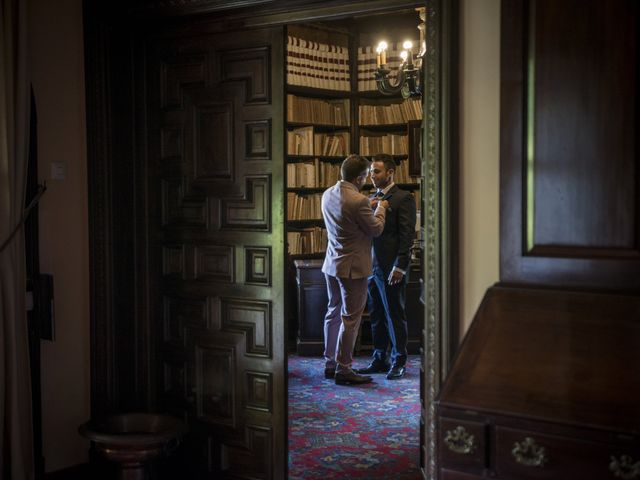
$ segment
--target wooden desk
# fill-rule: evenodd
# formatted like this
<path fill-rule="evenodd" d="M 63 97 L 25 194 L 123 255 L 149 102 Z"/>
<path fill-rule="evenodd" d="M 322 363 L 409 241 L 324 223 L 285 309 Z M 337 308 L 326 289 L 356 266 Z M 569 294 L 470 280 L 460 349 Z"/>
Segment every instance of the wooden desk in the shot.
<path fill-rule="evenodd" d="M 589 480 L 640 479 L 640 297 L 535 289 L 492 287 L 486 294 L 441 391 L 437 406 L 438 443 L 440 478 L 450 480 L 482 478 L 511 479 L 572 479 Z"/>

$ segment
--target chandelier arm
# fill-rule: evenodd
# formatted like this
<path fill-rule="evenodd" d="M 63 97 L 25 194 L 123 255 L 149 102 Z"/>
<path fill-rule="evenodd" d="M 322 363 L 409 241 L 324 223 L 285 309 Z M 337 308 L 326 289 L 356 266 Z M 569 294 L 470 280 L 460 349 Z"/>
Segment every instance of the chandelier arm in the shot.
<path fill-rule="evenodd" d="M 394 82 L 389 76 L 390 71 L 384 68 L 379 67 L 376 72 L 375 77 L 378 88 L 379 91 L 385 95 L 391 96 L 400 93 L 405 82 L 405 74 L 404 70 L 399 70 Z"/>
<path fill-rule="evenodd" d="M 403 65 L 396 75 L 395 81 L 389 76 L 390 70 L 380 67 L 376 70 L 375 77 L 378 89 L 383 94 L 389 96 L 394 96 L 400 94 L 404 98 L 416 97 L 421 95 L 422 80 L 421 78 L 422 58 L 418 57 L 415 65 Z"/>

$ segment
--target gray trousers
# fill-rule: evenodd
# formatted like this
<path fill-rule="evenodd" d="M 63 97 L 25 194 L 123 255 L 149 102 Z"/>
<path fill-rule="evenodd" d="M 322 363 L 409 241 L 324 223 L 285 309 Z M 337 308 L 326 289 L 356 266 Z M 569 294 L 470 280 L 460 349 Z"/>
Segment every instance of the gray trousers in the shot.
<path fill-rule="evenodd" d="M 325 274 L 328 294 L 328 305 L 324 323 L 324 347 L 325 367 L 336 367 L 337 372 L 350 370 L 353 358 L 353 351 L 359 330 L 361 319 L 367 301 L 367 277 L 354 279 L 337 277 Z"/>

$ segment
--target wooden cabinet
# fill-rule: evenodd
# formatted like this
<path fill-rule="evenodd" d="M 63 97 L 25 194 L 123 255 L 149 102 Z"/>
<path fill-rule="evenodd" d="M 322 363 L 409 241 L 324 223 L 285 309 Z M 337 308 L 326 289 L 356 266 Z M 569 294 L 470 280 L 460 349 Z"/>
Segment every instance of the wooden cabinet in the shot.
<path fill-rule="evenodd" d="M 640 356 L 640 297 L 634 296 L 506 287 L 493 287 L 488 291 L 442 389 L 437 405 L 437 438 L 441 479 L 488 478 L 520 480 L 557 479 L 604 480 L 609 479 L 640 479 L 640 377 L 638 373 Z"/>
<path fill-rule="evenodd" d="M 327 308 L 328 296 L 324 275 L 321 270 L 322 260 L 295 260 L 297 291 L 298 325 L 296 344 L 297 353 L 301 355 L 322 355 L 324 349 L 323 332 L 324 317 Z"/>
<path fill-rule="evenodd" d="M 324 347 L 323 325 L 328 299 L 324 275 L 321 270 L 323 260 L 317 259 L 295 260 L 297 291 L 298 329 L 296 343 L 297 353 L 301 355 L 322 355 Z M 412 264 L 407 289 L 407 314 L 409 334 L 408 347 L 409 354 L 419 354 L 423 312 L 423 306 L 419 299 L 420 293 L 420 264 Z M 372 350 L 370 324 L 368 314 L 365 310 L 362 321 L 360 334 L 356 346 L 356 353 Z"/>

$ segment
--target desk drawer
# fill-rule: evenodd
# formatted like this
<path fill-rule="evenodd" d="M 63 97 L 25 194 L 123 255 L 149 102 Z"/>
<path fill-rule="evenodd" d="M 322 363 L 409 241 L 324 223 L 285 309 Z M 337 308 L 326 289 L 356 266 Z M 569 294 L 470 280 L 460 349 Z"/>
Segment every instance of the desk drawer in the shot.
<path fill-rule="evenodd" d="M 616 476 L 612 469 L 622 470 L 627 475 L 632 468 L 622 458 L 623 452 L 608 445 L 558 436 L 541 434 L 534 432 L 503 427 L 496 427 L 495 435 L 496 451 L 495 470 L 499 478 L 511 478 L 521 480 L 552 479 L 611 480 L 623 478 L 640 480 L 640 463 L 638 467 L 639 471 L 637 476 Z M 617 458 L 619 465 L 611 467 L 612 458 Z M 633 461 L 638 461 L 640 458 L 636 457 Z"/>
<path fill-rule="evenodd" d="M 446 467 L 462 468 L 474 473 L 481 473 L 486 468 L 487 460 L 486 445 L 487 427 L 484 423 L 444 417 L 439 420 L 439 451 L 441 466 Z"/>

